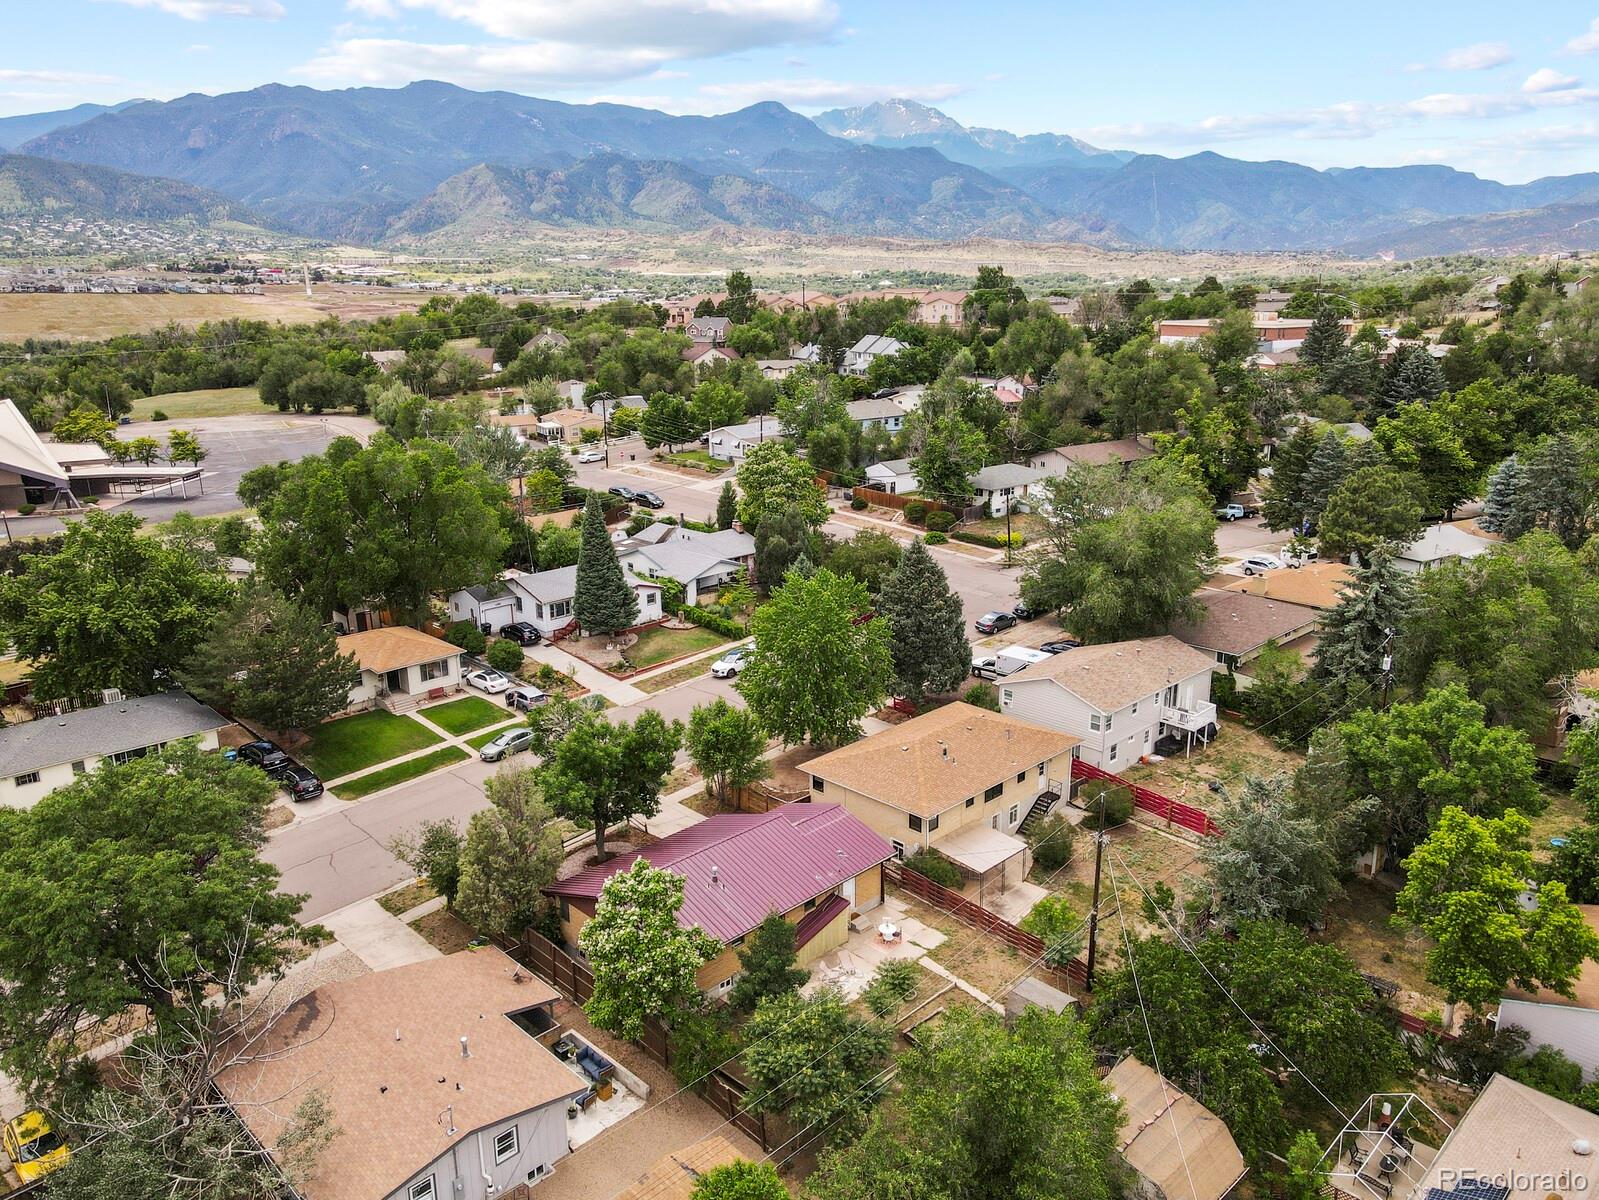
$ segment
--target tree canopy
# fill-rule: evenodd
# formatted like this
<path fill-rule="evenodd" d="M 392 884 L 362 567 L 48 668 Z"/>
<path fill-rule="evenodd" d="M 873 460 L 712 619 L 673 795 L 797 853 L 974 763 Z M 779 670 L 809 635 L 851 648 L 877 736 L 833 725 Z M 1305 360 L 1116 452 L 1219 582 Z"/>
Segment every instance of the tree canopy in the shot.
<path fill-rule="evenodd" d="M 656 710 L 645 710 L 633 721 L 612 723 L 597 713 L 585 710 L 560 739 L 539 771 L 544 792 L 558 811 L 574 820 L 591 823 L 595 831 L 596 856 L 602 861 L 606 858 L 606 831 L 610 826 L 634 816 L 653 816 L 659 809 L 660 790 L 682 740 L 682 725 L 664 720 Z"/>

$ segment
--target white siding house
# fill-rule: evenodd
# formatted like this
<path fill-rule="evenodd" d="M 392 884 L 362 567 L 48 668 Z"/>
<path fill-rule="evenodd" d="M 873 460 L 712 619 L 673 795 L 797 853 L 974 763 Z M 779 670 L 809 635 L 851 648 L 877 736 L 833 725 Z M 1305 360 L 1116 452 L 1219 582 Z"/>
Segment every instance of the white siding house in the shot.
<path fill-rule="evenodd" d="M 739 424 L 714 428 L 706 436 L 707 451 L 711 457 L 724 461 L 735 462 L 742 461 L 749 449 L 762 442 L 780 438 L 783 434 L 776 418 L 754 420 Z"/>
<path fill-rule="evenodd" d="M 354 656 L 358 665 L 358 680 L 352 684 L 347 712 L 379 707 L 395 712 L 403 712 L 461 690 L 460 648 L 408 626 L 391 626 L 343 636 L 337 639 L 339 653 Z"/>
<path fill-rule="evenodd" d="M 865 335 L 845 352 L 841 373 L 859 376 L 866 375 L 872 363 L 878 358 L 896 355 L 906 348 L 903 342 L 881 335 Z"/>
<path fill-rule="evenodd" d="M 908 459 L 895 459 L 872 464 L 865 469 L 867 487 L 893 494 L 903 494 L 919 490 L 919 483 Z"/>
<path fill-rule="evenodd" d="M 1207 656 L 1169 636 L 1073 648 L 999 680 L 1001 712 L 1080 737 L 1080 757 L 1089 764 L 1111 771 L 1122 769 L 1154 750 L 1164 736 L 1206 736 L 1216 721 L 1216 707 L 1210 700 L 1210 679 L 1217 665 Z"/>
<path fill-rule="evenodd" d="M 1019 464 L 999 464 L 985 467 L 972 477 L 975 501 L 984 505 L 993 516 L 1003 516 L 1009 511 L 1026 511 L 1030 506 L 1030 493 L 1034 484 L 1047 477 L 1045 471 Z"/>

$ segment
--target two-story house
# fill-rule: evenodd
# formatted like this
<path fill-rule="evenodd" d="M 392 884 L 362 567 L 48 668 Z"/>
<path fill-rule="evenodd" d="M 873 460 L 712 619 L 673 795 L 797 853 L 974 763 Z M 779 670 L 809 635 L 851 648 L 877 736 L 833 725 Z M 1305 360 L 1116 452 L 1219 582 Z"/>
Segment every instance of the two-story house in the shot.
<path fill-rule="evenodd" d="M 1024 668 L 1000 681 L 1001 712 L 1072 735 L 1081 741 L 1079 753 L 1084 762 L 1113 772 L 1130 765 L 1151 752 L 1168 736 L 1184 741 L 1213 735 L 1218 714 L 1210 698 L 1211 675 L 1218 668 L 1215 659 L 1169 636 L 1078 647 Z"/>
<path fill-rule="evenodd" d="M 905 344 L 885 335 L 869 335 L 863 336 L 845 352 L 842 367 L 843 374 L 865 376 L 873 362 L 878 358 L 896 355 L 905 349 Z"/>

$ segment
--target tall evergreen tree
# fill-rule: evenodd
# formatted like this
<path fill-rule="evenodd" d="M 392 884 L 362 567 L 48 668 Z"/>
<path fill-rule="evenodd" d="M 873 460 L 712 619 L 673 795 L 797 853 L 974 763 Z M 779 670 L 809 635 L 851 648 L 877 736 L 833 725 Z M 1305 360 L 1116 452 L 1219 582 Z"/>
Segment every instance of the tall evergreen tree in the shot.
<path fill-rule="evenodd" d="M 716 513 L 716 523 L 719 530 L 731 529 L 736 518 L 737 512 L 737 498 L 733 483 L 730 479 L 724 485 L 719 495 Z"/>
<path fill-rule="evenodd" d="M 1426 346 L 1408 346 L 1398 351 L 1387 369 L 1380 392 L 1380 399 L 1385 408 L 1391 409 L 1403 403 L 1414 402 L 1430 403 L 1440 396 L 1447 385 L 1438 361 L 1434 359 Z"/>
<path fill-rule="evenodd" d="M 1354 568 L 1347 584 L 1341 589 L 1338 603 L 1323 613 L 1319 623 L 1319 635 L 1313 679 L 1341 682 L 1345 687 L 1358 681 L 1375 687 L 1382 677 L 1384 655 L 1392 652 L 1392 646 L 1418 602 L 1414 580 L 1394 564 L 1392 554 L 1380 551 L 1370 555 L 1370 561 Z"/>
<path fill-rule="evenodd" d="M 1346 478 L 1349 472 L 1347 447 L 1341 434 L 1334 430 L 1328 430 L 1323 435 L 1305 470 L 1301 483 L 1303 514 L 1304 518 L 1312 522 L 1318 521 L 1328 498 Z"/>
<path fill-rule="evenodd" d="M 969 673 L 972 655 L 965 634 L 962 600 L 951 592 L 945 572 L 919 540 L 907 544 L 898 565 L 885 582 L 878 599 L 878 611 L 889 623 L 896 691 L 915 704 L 929 695 L 953 690 Z"/>
<path fill-rule="evenodd" d="M 1520 496 L 1525 480 L 1525 473 L 1516 455 L 1512 454 L 1501 462 L 1490 474 L 1482 514 L 1476 523 L 1487 532 L 1504 533 L 1513 538 L 1526 530 L 1518 530 L 1514 533 L 1507 532 L 1515 525 L 1518 512 L 1523 507 Z"/>
<path fill-rule="evenodd" d="M 796 964 L 795 925 L 776 912 L 767 916 L 738 951 L 741 973 L 729 998 L 730 1005 L 741 1011 L 752 1011 L 759 1001 L 767 997 L 795 991 L 807 981 L 810 973 Z"/>
<path fill-rule="evenodd" d="M 790 568 L 800 558 L 805 556 L 813 565 L 822 557 L 820 538 L 796 510 L 790 509 L 766 517 L 757 528 L 755 534 L 755 582 L 768 592 L 779 586 Z"/>
<path fill-rule="evenodd" d="M 1271 477 L 1264 497 L 1263 516 L 1267 528 L 1274 530 L 1298 530 L 1306 517 L 1306 497 L 1305 476 L 1320 442 L 1312 427 L 1303 424 L 1276 448 L 1271 461 Z"/>
<path fill-rule="evenodd" d="M 1345 354 L 1347 348 L 1344 331 L 1338 314 L 1331 305 L 1325 305 L 1319 309 L 1300 349 L 1300 360 L 1317 368 L 1336 361 Z"/>
<path fill-rule="evenodd" d="M 582 521 L 573 606 L 574 615 L 585 632 L 613 635 L 634 625 L 638 614 L 638 599 L 626 579 L 609 536 L 597 496 L 591 494 L 586 503 Z"/>
<path fill-rule="evenodd" d="M 1581 443 L 1569 434 L 1560 433 L 1547 438 L 1527 453 L 1524 469 L 1525 476 L 1511 522 L 1502 532 L 1508 537 L 1518 536 L 1534 527 L 1544 528 L 1555 534 L 1569 548 L 1577 548 L 1593 531 L 1595 455 L 1592 440 Z"/>

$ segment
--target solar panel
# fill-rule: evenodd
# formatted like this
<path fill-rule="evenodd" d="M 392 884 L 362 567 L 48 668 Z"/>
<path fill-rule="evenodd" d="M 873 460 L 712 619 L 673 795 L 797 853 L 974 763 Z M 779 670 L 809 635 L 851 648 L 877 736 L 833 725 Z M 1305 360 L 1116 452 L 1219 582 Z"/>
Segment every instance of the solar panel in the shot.
<path fill-rule="evenodd" d="M 1424 1200 L 1508 1200 L 1510 1189 L 1507 1185 L 1484 1181 L 1464 1180 L 1452 1188 L 1429 1188 Z"/>

